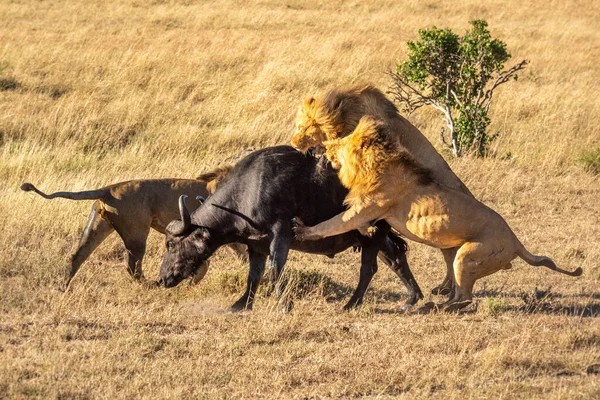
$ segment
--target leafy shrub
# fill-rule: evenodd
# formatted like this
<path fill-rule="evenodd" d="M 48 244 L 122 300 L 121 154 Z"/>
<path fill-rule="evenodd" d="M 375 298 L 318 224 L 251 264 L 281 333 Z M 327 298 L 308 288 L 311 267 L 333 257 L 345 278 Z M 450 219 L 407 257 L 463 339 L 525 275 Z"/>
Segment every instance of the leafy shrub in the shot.
<path fill-rule="evenodd" d="M 485 20 L 473 20 L 470 28 L 462 37 L 447 29 L 432 28 L 419 30 L 419 41 L 408 41 L 409 54 L 408 60 L 398 63 L 395 72 L 390 73 L 393 81 L 392 90 L 395 100 L 402 104 L 409 113 L 423 106 L 431 106 L 442 112 L 450 132 L 450 141 L 448 145 L 456 157 L 469 153 L 484 157 L 490 144 L 497 136 L 486 133 L 490 122 L 488 115 L 494 91 L 498 86 L 512 79 L 517 79 L 516 72 L 527 65 L 526 59 L 506 71 L 503 64 L 511 58 L 505 43 L 497 39 L 492 39 Z"/>

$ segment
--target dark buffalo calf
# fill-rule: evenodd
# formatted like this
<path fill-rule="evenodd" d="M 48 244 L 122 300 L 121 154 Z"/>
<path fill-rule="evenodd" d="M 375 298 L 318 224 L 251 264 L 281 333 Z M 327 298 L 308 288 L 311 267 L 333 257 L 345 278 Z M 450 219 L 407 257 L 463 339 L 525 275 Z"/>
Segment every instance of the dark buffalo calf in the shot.
<path fill-rule="evenodd" d="M 256 151 L 239 161 L 205 203 L 190 215 L 185 205 L 185 196 L 181 197 L 179 201 L 181 220 L 171 222 L 167 228 L 166 251 L 161 268 L 158 283 L 166 287 L 173 287 L 189 276 L 221 246 L 233 242 L 248 244 L 250 267 L 246 292 L 232 307 L 233 311 L 252 308 L 254 295 L 264 272 L 267 256 L 269 257 L 269 275 L 279 297 L 283 289 L 279 279 L 290 249 L 306 252 L 331 256 L 353 246 L 362 248 L 360 278 L 354 294 L 344 308 L 349 309 L 362 303 L 363 296 L 377 268 L 377 254 L 401 279 L 409 291 L 405 306 L 414 305 L 423 295 L 408 266 L 405 255 L 406 243 L 390 231 L 389 225 L 383 220 L 376 224 L 377 229 L 372 237 L 363 236 L 356 231 L 316 241 L 295 242 L 292 227 L 292 218 L 298 216 L 309 225 L 313 225 L 336 215 L 345 209 L 343 203 L 347 191 L 340 183 L 336 173 L 328 164 L 323 156 L 319 161 L 312 156 L 299 152 L 288 146 L 277 146 Z"/>

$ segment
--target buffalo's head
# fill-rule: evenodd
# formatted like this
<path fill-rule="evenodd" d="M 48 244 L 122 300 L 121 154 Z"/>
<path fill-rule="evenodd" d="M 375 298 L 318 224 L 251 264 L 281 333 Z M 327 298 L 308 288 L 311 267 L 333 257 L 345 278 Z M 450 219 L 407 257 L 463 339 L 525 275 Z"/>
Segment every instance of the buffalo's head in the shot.
<path fill-rule="evenodd" d="M 185 198 L 188 196 L 182 195 L 179 200 L 179 207 L 181 219 L 173 221 L 167 226 L 166 233 L 166 250 L 160 270 L 158 284 L 167 287 L 173 287 L 179 284 L 182 280 L 195 275 L 194 280 L 196 283 L 205 275 L 208 268 L 208 258 L 212 255 L 213 251 L 210 246 L 211 233 L 208 228 L 199 226 L 192 224 L 190 215 L 185 205 Z"/>

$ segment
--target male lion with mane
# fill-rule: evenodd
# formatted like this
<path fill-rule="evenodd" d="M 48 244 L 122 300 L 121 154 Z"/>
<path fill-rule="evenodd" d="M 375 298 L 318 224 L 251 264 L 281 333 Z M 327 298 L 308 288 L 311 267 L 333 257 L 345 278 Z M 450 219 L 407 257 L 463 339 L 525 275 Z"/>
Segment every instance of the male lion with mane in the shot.
<path fill-rule="evenodd" d="M 409 239 L 441 249 L 458 249 L 452 262 L 454 295 L 438 308 L 448 311 L 457 310 L 471 302 L 473 286 L 476 280 L 502 269 L 511 269 L 511 261 L 518 256 L 532 266 L 544 266 L 552 270 L 572 276 L 580 276 L 583 270 L 579 268 L 572 272 L 561 269 L 548 257 L 532 255 L 521 243 L 502 217 L 469 194 L 438 182 L 433 172 L 420 164 L 395 138 L 395 134 L 384 121 L 377 121 L 369 116 L 363 116 L 352 133 L 348 137 L 322 142 L 327 149 L 326 156 L 339 171 L 340 180 L 350 191 L 345 200 L 350 209 L 314 227 L 305 227 L 300 220 L 296 220 L 296 238 L 302 240 L 313 240 L 340 234 L 354 229 L 367 230 L 372 221 L 384 219 L 395 229 Z"/>
<path fill-rule="evenodd" d="M 434 179 L 439 183 L 456 189 L 469 196 L 473 196 L 468 189 L 454 173 L 443 158 L 421 132 L 407 120 L 399 114 L 395 105 L 378 89 L 369 85 L 336 88 L 319 98 L 307 98 L 301 105 L 298 111 L 296 119 L 297 131 L 291 140 L 292 145 L 300 151 L 306 151 L 310 148 L 315 148 L 317 153 L 324 151 L 323 142 L 345 137 L 352 133 L 363 116 L 369 115 L 378 120 L 385 122 L 394 141 L 399 141 L 413 157 L 421 162 L 425 168 L 429 169 Z M 451 294 L 451 289 L 453 269 L 452 262 L 456 255 L 457 248 L 441 249 L 447 266 L 447 273 L 443 283 L 433 290 L 433 294 Z"/>

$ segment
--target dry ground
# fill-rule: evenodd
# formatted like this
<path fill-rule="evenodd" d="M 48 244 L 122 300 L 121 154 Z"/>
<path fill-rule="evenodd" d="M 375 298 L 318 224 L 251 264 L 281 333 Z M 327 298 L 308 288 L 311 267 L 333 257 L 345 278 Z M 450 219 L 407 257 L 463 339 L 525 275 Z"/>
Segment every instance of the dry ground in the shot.
<path fill-rule="evenodd" d="M 223 1 L 15 1 L 0 1 L 0 391 L 1 398 L 355 398 L 600 398 L 600 184 L 597 177 L 585 172 L 577 160 L 582 151 L 599 148 L 600 7 L 595 1 L 405 2 Z M 383 88 L 390 83 L 383 72 L 406 54 L 405 41 L 415 38 L 418 28 L 435 25 L 463 32 L 471 18 L 486 18 L 494 35 L 507 42 L 516 62 L 525 57 L 532 62 L 517 82 L 502 87 L 493 106 L 492 129 L 500 132 L 495 159 L 450 161 L 452 167 L 478 197 L 502 214 L 533 253 L 551 255 L 562 267 L 584 267 L 584 276 L 573 279 L 517 262 L 514 269 L 483 279 L 476 288 L 477 308 L 462 315 L 404 316 L 396 312 L 406 293 L 389 271 L 382 269 L 375 278 L 362 309 L 347 313 L 340 310 L 358 279 L 358 255 L 348 252 L 333 259 L 294 253 L 287 267 L 297 284 L 294 312 L 280 316 L 270 298 L 260 295 L 253 312 L 233 315 L 223 312 L 242 291 L 247 267 L 225 250 L 217 255 L 205 281 L 198 287 L 183 286 L 170 290 L 147 290 L 128 280 L 123 262 L 123 248 L 113 236 L 89 259 L 65 295 L 55 288 L 91 205 L 63 200 L 47 201 L 17 189 L 26 180 L 50 191 L 92 188 L 126 179 L 175 176 L 188 178 L 246 147 L 286 143 L 292 133 L 294 112 L 302 97 L 348 82 L 372 82 Z M 423 290 L 428 292 L 445 274 L 439 252 L 413 244 L 408 258 Z M 410 118 L 440 148 L 437 135 L 443 123 L 435 113 L 423 112 Z M 162 237 L 152 234 L 145 264 L 146 275 L 156 276 L 162 253 Z"/>

